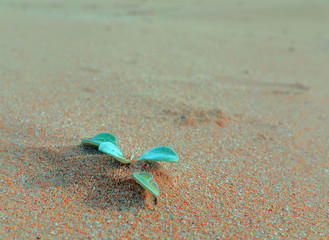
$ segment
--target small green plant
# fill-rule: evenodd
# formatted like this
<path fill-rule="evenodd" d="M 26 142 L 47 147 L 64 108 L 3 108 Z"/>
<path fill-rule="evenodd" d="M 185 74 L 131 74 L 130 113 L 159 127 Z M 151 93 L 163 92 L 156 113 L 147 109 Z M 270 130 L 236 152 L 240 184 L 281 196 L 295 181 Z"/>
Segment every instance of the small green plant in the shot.
<path fill-rule="evenodd" d="M 126 159 L 122 151 L 118 148 L 117 143 L 117 139 L 114 135 L 107 133 L 102 133 L 95 136 L 90 139 L 83 139 L 81 142 L 82 145 L 92 147 L 97 147 L 99 151 L 108 154 L 114 158 L 122 163 L 127 164 L 131 163 L 134 156 L 133 154 L 130 159 Z M 150 161 L 178 162 L 179 158 L 175 151 L 173 149 L 166 146 L 161 146 L 152 149 L 148 151 L 138 158 L 137 157 L 137 161 L 143 160 Z M 156 182 L 152 181 L 153 177 L 150 173 L 142 173 L 136 172 L 132 174 L 135 181 L 153 195 L 157 197 L 160 195 L 159 190 L 158 184 Z"/>

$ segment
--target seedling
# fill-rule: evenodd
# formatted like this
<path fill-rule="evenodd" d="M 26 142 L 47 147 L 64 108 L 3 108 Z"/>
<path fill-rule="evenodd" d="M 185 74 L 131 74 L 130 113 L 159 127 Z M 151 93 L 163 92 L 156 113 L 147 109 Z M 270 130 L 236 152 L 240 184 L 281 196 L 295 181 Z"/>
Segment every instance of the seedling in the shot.
<path fill-rule="evenodd" d="M 117 146 L 117 139 L 114 135 L 107 133 L 102 133 L 97 135 L 90 139 L 83 139 L 81 142 L 82 145 L 87 146 L 97 147 L 99 151 L 110 155 L 114 158 L 122 163 L 126 164 L 131 163 L 134 155 L 132 155 L 130 159 L 126 159 L 123 153 Z M 165 146 L 161 146 L 152 149 L 148 151 L 141 156 L 137 159 L 138 161 L 142 160 L 153 161 L 178 162 L 179 158 L 175 151 L 171 148 Z M 134 172 L 133 177 L 137 183 L 143 187 L 149 192 L 153 195 L 157 197 L 159 196 L 159 188 L 156 182 L 152 181 L 153 177 L 150 173 L 144 173 Z"/>

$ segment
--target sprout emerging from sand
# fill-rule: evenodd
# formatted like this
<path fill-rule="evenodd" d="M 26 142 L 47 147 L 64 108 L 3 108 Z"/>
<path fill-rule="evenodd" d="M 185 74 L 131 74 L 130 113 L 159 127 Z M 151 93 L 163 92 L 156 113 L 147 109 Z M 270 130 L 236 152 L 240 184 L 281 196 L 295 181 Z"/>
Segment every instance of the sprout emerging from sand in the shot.
<path fill-rule="evenodd" d="M 114 158 L 122 163 L 127 164 L 131 163 L 134 156 L 133 154 L 130 159 L 126 159 L 122 151 L 118 148 L 117 143 L 117 138 L 113 135 L 109 133 L 102 133 L 97 135 L 90 139 L 82 139 L 81 144 L 85 146 L 97 147 L 99 151 L 108 154 Z M 141 156 L 137 159 L 138 161 L 142 160 L 153 161 L 178 162 L 179 158 L 175 151 L 171 148 L 165 146 L 161 146 L 152 149 L 148 151 Z M 156 182 L 152 181 L 153 177 L 150 173 L 144 173 L 134 172 L 133 177 L 138 184 L 139 184 L 155 197 L 159 197 L 159 188 Z"/>

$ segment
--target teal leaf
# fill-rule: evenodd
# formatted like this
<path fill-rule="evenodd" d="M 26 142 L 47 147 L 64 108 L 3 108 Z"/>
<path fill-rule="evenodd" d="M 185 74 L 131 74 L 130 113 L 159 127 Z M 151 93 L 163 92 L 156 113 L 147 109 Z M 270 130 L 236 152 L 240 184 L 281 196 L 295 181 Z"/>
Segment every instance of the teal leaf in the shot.
<path fill-rule="evenodd" d="M 175 151 L 171 148 L 165 146 L 161 146 L 152 149 L 145 153 L 140 157 L 136 160 L 141 160 L 158 161 L 177 162 L 178 162 L 179 158 Z"/>
<path fill-rule="evenodd" d="M 117 145 L 117 139 L 113 134 L 107 133 L 102 133 L 100 134 L 99 134 L 90 139 L 83 139 L 81 142 L 82 145 L 89 146 L 94 146 L 99 147 L 99 145 L 103 142 L 110 142 L 116 145 Z"/>
<path fill-rule="evenodd" d="M 153 178 L 153 176 L 149 173 L 141 173 L 135 172 L 134 174 L 133 172 L 133 177 L 137 183 L 138 183 L 143 187 L 149 192 L 153 195 L 157 197 L 160 195 L 159 190 L 159 188 L 156 182 L 150 182 Z"/>
<path fill-rule="evenodd" d="M 105 153 L 110 155 L 122 163 L 131 163 L 131 160 L 124 158 L 124 154 L 122 152 L 114 143 L 110 142 L 104 142 L 100 144 L 98 150 Z"/>

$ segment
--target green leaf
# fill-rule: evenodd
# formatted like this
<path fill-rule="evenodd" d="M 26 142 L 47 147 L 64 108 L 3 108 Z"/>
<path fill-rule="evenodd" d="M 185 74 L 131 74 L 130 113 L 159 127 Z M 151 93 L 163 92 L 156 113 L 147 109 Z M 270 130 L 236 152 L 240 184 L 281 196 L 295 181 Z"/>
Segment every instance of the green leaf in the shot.
<path fill-rule="evenodd" d="M 143 187 L 149 192 L 153 195 L 157 197 L 160 195 L 159 190 L 159 188 L 156 182 L 150 182 L 153 178 L 153 176 L 149 173 L 141 173 L 135 172 L 134 174 L 133 172 L 133 177 L 137 183 L 138 183 Z"/>
<path fill-rule="evenodd" d="M 165 146 L 161 146 L 152 149 L 145 153 L 140 157 L 136 160 L 141 160 L 158 161 L 177 162 L 178 162 L 179 158 L 175 151 L 171 148 Z"/>
<path fill-rule="evenodd" d="M 122 163 L 131 163 L 131 160 L 124 158 L 124 156 L 122 152 L 114 143 L 110 142 L 104 142 L 100 144 L 98 150 L 105 153 L 110 155 Z"/>
<path fill-rule="evenodd" d="M 89 146 L 94 146 L 99 147 L 99 145 L 103 142 L 110 142 L 116 145 L 117 145 L 117 139 L 113 134 L 107 133 L 102 133 L 100 134 L 99 134 L 90 139 L 83 139 L 81 142 L 82 145 Z"/>

